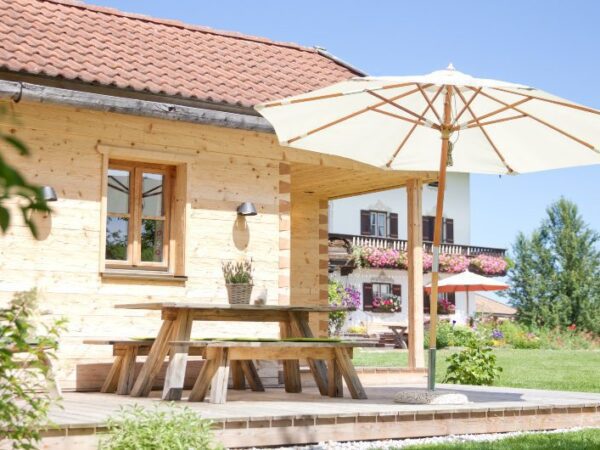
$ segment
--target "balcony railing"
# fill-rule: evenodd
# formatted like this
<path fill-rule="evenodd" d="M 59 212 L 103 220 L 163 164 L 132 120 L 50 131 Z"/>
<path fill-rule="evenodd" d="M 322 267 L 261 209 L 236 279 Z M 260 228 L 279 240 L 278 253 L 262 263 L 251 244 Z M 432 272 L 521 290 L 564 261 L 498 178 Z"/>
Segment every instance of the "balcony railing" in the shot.
<path fill-rule="evenodd" d="M 334 233 L 329 233 L 329 238 L 330 242 L 333 240 L 343 240 L 349 243 L 353 246 L 386 248 L 390 248 L 402 251 L 407 251 L 408 241 L 400 239 L 384 238 Z M 452 244 L 445 243 L 440 246 L 440 253 L 463 255 L 468 256 L 486 255 L 500 257 L 505 257 L 506 249 L 466 245 Z M 425 252 L 432 252 L 432 242 L 423 242 L 423 248 Z"/>

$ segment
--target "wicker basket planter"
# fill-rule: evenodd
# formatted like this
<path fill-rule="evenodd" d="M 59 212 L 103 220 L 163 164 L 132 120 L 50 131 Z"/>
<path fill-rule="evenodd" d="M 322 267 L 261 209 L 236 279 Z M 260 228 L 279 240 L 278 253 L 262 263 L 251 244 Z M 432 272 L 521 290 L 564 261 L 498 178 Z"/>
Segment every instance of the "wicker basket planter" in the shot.
<path fill-rule="evenodd" d="M 228 300 L 230 304 L 249 304 L 253 287 L 253 285 L 248 283 L 241 283 L 237 284 L 226 284 L 227 291 L 228 295 Z"/>

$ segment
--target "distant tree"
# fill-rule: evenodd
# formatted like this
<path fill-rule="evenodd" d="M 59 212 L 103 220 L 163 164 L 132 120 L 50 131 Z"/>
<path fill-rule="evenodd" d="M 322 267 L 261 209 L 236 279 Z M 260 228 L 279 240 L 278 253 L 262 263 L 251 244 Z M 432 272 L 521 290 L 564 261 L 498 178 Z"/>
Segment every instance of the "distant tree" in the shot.
<path fill-rule="evenodd" d="M 565 327 L 573 324 L 582 329 L 600 333 L 600 251 L 598 247 L 600 240 L 600 234 L 590 228 L 583 220 L 576 205 L 570 201 L 563 198 L 547 207 L 547 217 L 529 238 L 520 232 L 512 249 L 514 265 L 508 272 L 511 288 L 506 292 L 512 303 L 516 308 L 518 320 L 529 325 L 548 327 Z"/>

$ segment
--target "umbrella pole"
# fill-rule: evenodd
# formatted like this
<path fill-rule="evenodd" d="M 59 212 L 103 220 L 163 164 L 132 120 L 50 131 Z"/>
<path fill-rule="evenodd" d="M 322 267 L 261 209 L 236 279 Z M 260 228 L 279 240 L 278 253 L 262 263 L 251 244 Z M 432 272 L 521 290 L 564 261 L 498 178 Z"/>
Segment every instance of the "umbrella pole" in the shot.
<path fill-rule="evenodd" d="M 448 156 L 451 121 L 451 108 L 452 86 L 446 86 L 446 92 L 444 102 L 444 112 L 443 125 L 441 130 L 442 138 L 436 209 L 436 216 L 434 228 L 432 277 L 431 281 L 430 308 L 430 326 L 428 378 L 428 389 L 433 391 L 435 387 L 436 359 L 436 342 L 438 295 L 439 269 L 439 248 L 441 243 L 442 231 L 442 225 Z"/>

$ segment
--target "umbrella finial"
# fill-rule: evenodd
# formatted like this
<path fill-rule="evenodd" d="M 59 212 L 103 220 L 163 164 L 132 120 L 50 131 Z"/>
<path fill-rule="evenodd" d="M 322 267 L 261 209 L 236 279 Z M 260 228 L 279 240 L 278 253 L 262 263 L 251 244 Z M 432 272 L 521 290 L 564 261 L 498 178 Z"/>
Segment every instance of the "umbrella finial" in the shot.
<path fill-rule="evenodd" d="M 450 62 L 448 66 L 447 65 L 447 70 L 451 70 L 452 71 L 456 70 L 453 64 Z"/>

